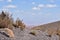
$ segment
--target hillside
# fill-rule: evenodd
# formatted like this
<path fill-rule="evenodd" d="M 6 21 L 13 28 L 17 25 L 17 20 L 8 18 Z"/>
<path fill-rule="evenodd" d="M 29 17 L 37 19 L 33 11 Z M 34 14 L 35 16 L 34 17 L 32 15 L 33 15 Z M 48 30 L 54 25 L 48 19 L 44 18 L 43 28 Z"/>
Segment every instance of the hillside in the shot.
<path fill-rule="evenodd" d="M 48 34 L 48 35 L 52 35 L 57 34 L 55 35 L 60 35 L 60 21 L 55 21 L 57 22 L 54 22 L 42 25 L 36 26 L 30 29 L 33 30 L 39 30 L 45 32 L 49 33 Z"/>
<path fill-rule="evenodd" d="M 52 29 L 57 28 L 55 29 L 60 28 L 60 21 L 55 21 L 57 22 L 53 22 L 41 25 L 35 26 L 32 28 L 30 29 L 35 30 L 42 30 L 40 29 L 44 30 L 42 29 L 54 28 Z"/>
<path fill-rule="evenodd" d="M 14 22 L 13 18 L 11 16 L 7 15 L 6 13 L 2 11 L 2 13 L 0 14 L 0 40 L 60 40 L 59 38 L 60 36 L 59 35 L 51 35 L 51 36 L 48 36 L 49 33 L 45 32 L 45 30 L 50 31 L 50 30 L 47 30 L 47 29 L 49 29 L 49 28 L 51 29 L 51 33 L 50 34 L 54 31 L 55 32 L 55 30 L 57 30 L 59 28 L 60 25 L 59 24 L 60 24 L 60 21 L 57 22 L 54 22 L 54 23 L 44 24 L 45 25 L 37 26 L 35 27 L 30 30 L 30 27 L 27 28 L 26 25 L 20 19 L 16 19 L 16 21 Z M 51 28 L 53 28 L 51 29 Z M 53 31 L 52 30 L 53 29 Z M 54 30 L 55 29 L 55 30 Z"/>

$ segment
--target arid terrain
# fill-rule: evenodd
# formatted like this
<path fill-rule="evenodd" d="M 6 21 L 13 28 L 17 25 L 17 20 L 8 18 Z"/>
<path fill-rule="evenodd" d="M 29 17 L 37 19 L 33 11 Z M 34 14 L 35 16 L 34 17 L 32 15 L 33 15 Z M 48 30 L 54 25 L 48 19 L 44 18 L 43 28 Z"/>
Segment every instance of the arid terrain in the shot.
<path fill-rule="evenodd" d="M 0 15 L 0 40 L 60 40 L 60 21 L 52 22 L 53 23 L 48 23 L 43 25 L 39 25 L 32 28 L 31 29 L 27 28 L 25 24 L 19 19 L 14 22 L 13 18 L 12 17 L 7 15 L 6 13 L 2 11 L 2 13 Z"/>

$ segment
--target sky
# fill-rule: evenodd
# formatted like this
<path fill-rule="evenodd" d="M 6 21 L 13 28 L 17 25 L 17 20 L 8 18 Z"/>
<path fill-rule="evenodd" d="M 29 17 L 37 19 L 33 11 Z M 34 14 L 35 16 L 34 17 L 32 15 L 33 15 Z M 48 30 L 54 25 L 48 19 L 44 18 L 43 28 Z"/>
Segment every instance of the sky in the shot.
<path fill-rule="evenodd" d="M 51 22 L 60 21 L 60 0 L 0 0 L 0 13 L 2 10 L 5 11 L 9 12 L 13 15 L 12 16 L 14 19 L 15 20 L 19 17 L 20 20 L 24 20 L 22 21 L 27 25 L 38 25 L 45 24 Z"/>

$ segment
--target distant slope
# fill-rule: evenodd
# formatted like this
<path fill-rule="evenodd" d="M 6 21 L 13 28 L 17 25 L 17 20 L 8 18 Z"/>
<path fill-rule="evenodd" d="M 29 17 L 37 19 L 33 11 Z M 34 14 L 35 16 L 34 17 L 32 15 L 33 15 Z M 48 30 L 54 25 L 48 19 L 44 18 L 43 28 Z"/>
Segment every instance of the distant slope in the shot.
<path fill-rule="evenodd" d="M 55 30 L 60 29 L 60 21 L 55 21 L 57 22 L 48 23 L 43 25 L 39 25 L 32 28 L 30 29 L 33 30 L 40 30 L 44 31 L 48 29 L 52 29 L 50 30 L 55 29 L 57 29 Z"/>

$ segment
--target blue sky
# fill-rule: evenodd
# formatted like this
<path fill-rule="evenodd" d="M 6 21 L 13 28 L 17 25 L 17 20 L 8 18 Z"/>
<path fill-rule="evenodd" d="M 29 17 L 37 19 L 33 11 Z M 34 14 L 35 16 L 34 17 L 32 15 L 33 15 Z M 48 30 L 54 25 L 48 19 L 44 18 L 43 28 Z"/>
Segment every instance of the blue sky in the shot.
<path fill-rule="evenodd" d="M 6 11 L 11 12 L 12 15 L 15 20 L 16 20 L 17 16 L 18 17 L 22 20 L 23 18 L 23 22 L 27 24 L 25 25 L 38 25 L 47 23 L 51 22 L 58 21 L 60 20 L 60 0 L 0 0 L 0 13 L 2 10 Z"/>

